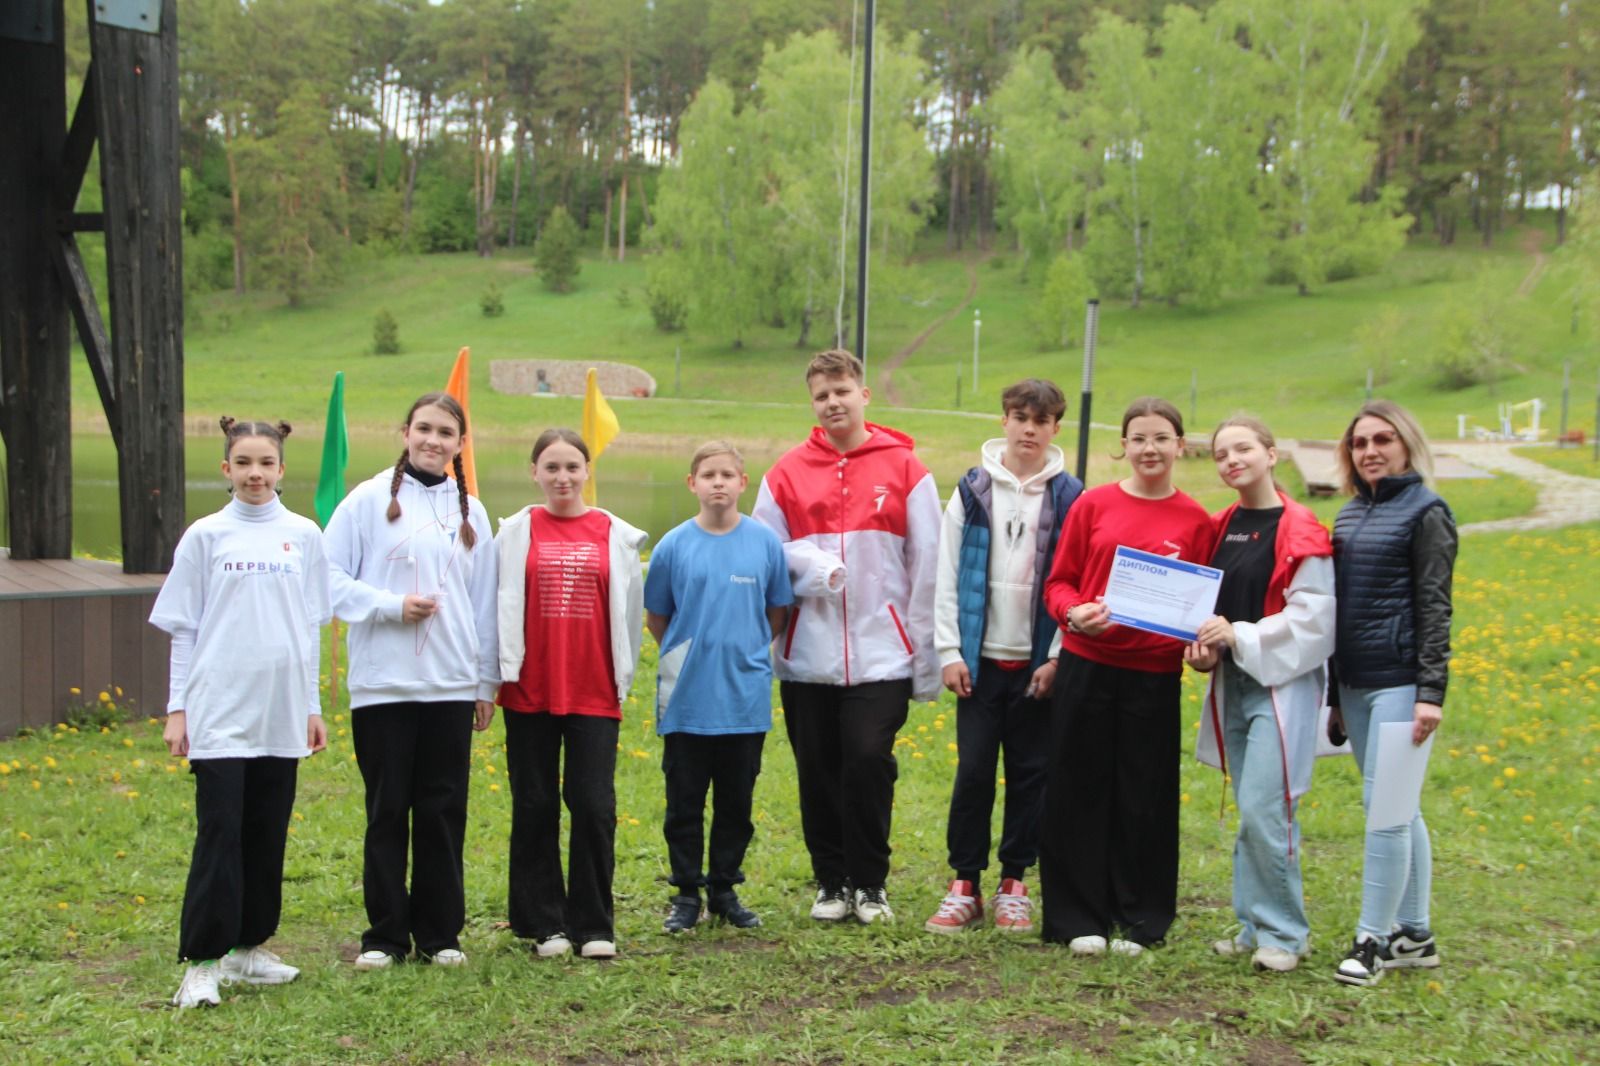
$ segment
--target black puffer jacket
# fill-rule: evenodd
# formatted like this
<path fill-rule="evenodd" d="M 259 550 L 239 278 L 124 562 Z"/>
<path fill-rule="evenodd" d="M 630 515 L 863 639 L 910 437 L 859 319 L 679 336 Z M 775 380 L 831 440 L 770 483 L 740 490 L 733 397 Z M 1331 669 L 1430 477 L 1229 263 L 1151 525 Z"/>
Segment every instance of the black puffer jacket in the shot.
<path fill-rule="evenodd" d="M 1418 701 L 1443 705 L 1448 680 L 1453 566 L 1458 542 L 1453 516 L 1445 502 L 1414 472 L 1381 479 L 1375 488 L 1363 483 L 1336 519 L 1333 536 L 1336 570 L 1337 618 L 1335 661 L 1338 681 L 1348 687 L 1367 689 L 1416 684 Z"/>

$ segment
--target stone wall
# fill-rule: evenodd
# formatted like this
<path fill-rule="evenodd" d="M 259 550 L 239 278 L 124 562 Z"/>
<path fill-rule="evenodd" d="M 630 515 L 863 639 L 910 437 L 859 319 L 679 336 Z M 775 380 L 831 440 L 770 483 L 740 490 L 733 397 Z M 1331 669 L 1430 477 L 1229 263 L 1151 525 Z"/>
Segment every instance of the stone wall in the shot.
<path fill-rule="evenodd" d="M 537 360 L 496 360 L 490 362 L 490 385 L 496 392 L 512 395 L 536 395 L 537 370 L 543 369 L 554 395 L 582 396 L 585 392 L 587 369 L 596 368 L 600 390 L 607 396 L 654 396 L 657 386 L 653 377 L 638 367 L 620 363 L 599 361 Z"/>

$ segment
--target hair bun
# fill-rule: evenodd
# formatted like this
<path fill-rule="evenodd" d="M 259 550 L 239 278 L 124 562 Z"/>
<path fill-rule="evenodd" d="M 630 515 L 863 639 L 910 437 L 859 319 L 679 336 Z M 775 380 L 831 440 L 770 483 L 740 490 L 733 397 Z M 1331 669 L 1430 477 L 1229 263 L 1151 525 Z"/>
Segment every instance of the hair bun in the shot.
<path fill-rule="evenodd" d="M 286 438 L 291 434 L 292 428 L 290 424 L 285 421 L 280 421 L 275 426 L 280 436 Z"/>
<path fill-rule="evenodd" d="M 224 415 L 219 420 L 220 427 L 224 433 L 230 433 L 236 423 L 236 419 L 230 416 Z"/>

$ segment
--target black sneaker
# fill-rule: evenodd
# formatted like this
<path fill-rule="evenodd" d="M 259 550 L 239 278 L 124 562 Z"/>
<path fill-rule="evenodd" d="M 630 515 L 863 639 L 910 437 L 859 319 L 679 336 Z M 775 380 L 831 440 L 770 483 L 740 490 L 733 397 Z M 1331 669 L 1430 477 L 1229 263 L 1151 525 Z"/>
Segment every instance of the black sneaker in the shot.
<path fill-rule="evenodd" d="M 1347 955 L 1338 965 L 1335 975 L 1336 980 L 1348 984 L 1360 986 L 1372 986 L 1382 978 L 1383 964 L 1379 957 L 1381 949 L 1379 942 L 1374 939 L 1364 939 L 1357 937 Z"/>
<path fill-rule="evenodd" d="M 678 895 L 671 898 L 671 910 L 662 927 L 665 933 L 678 933 L 692 929 L 699 921 L 701 913 L 701 902 L 699 896 L 695 895 Z"/>
<path fill-rule="evenodd" d="M 718 917 L 728 924 L 740 929 L 758 928 L 761 924 L 760 917 L 742 904 L 737 895 L 731 888 L 725 891 L 713 892 L 708 896 L 707 909 L 710 914 Z"/>
<path fill-rule="evenodd" d="M 1389 940 L 1379 953 L 1380 964 L 1386 969 L 1423 968 L 1434 968 L 1440 964 L 1435 939 L 1430 930 L 1401 927 L 1392 932 Z"/>

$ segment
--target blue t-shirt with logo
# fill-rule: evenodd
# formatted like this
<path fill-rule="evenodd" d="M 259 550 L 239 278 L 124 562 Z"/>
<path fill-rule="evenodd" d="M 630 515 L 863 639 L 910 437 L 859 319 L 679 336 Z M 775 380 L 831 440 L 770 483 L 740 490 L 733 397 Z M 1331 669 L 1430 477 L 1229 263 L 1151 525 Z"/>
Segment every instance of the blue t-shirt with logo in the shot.
<path fill-rule="evenodd" d="M 793 604 L 793 595 L 781 543 L 773 530 L 743 515 L 736 527 L 723 535 L 708 533 L 691 518 L 665 535 L 651 554 L 644 592 L 646 610 L 670 618 L 660 651 L 657 684 L 657 732 L 711 735 L 764 732 L 771 730 L 771 635 L 765 609 Z"/>

